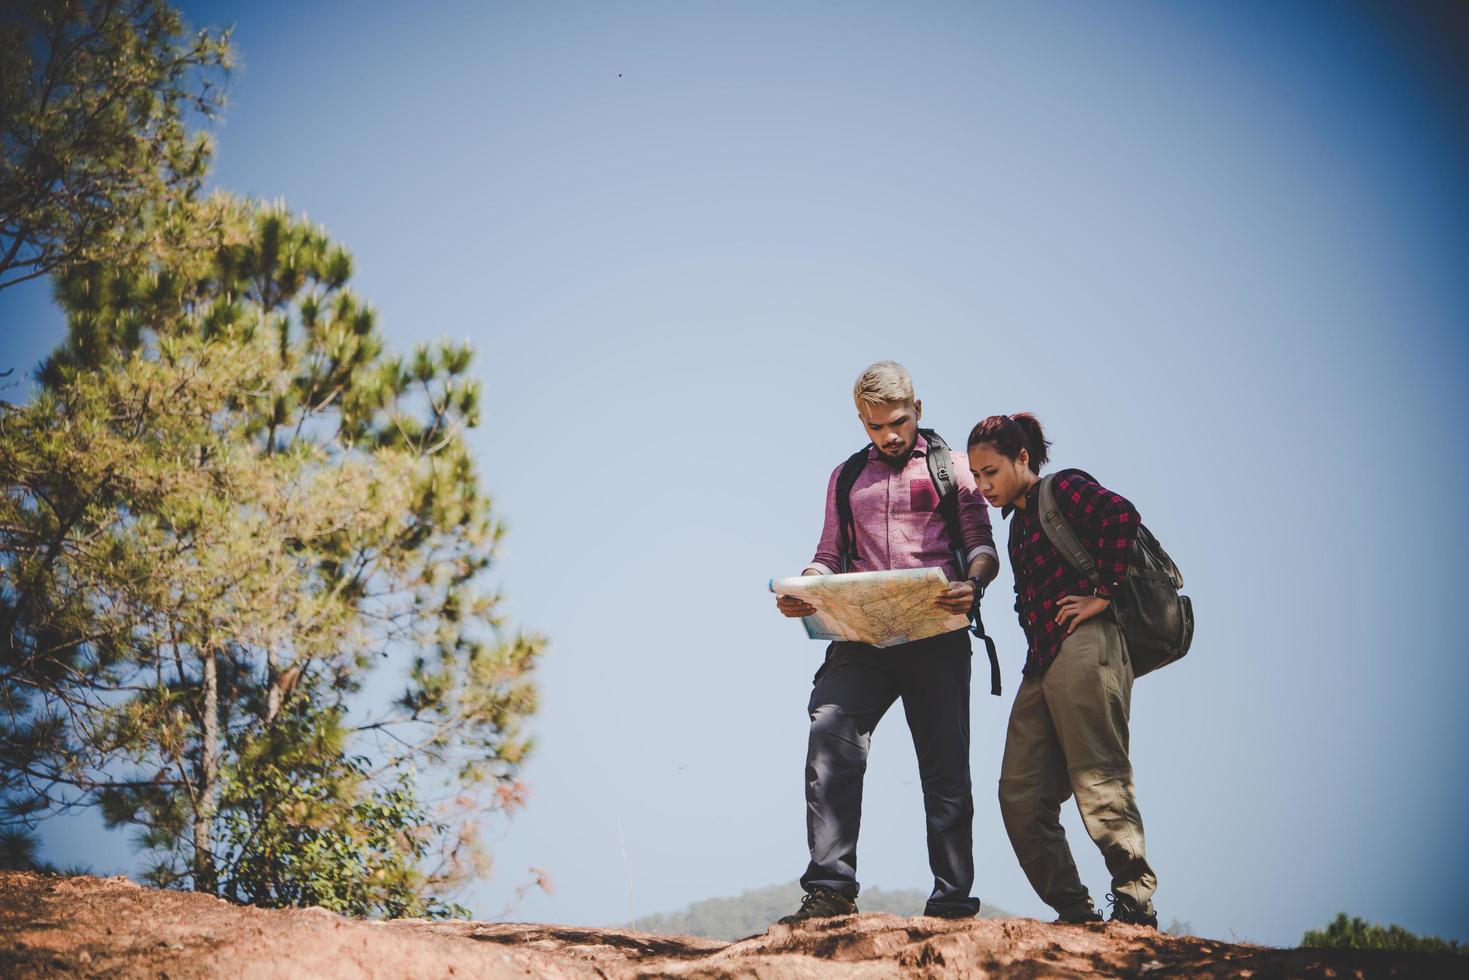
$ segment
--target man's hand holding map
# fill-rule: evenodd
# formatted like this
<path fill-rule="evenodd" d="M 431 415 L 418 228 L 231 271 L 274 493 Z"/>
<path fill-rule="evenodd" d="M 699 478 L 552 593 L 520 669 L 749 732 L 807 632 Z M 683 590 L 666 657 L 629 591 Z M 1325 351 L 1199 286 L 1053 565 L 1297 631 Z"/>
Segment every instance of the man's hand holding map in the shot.
<path fill-rule="evenodd" d="M 945 611 L 936 601 L 951 585 L 941 569 L 929 567 L 902 570 L 802 576 L 771 580 L 770 591 L 800 599 L 815 607 L 817 612 L 802 619 L 810 638 L 861 642 L 883 648 L 965 628 L 970 624 L 967 615 Z"/>

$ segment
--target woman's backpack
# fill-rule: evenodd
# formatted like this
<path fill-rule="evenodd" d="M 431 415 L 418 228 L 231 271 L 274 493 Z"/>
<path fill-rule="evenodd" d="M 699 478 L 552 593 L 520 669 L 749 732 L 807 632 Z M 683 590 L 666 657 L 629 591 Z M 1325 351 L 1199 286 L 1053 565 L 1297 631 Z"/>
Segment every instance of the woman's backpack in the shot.
<path fill-rule="evenodd" d="M 1139 526 L 1125 582 L 1112 596 L 1113 611 L 1124 635 L 1136 677 L 1143 675 L 1182 658 L 1187 653 L 1193 637 L 1194 617 L 1190 598 L 1179 593 L 1184 579 L 1173 561 L 1146 526 Z M 1096 563 L 1056 504 L 1054 485 L 1055 473 L 1041 478 L 1038 499 L 1040 523 L 1046 536 L 1068 562 L 1097 586 L 1101 582 Z"/>

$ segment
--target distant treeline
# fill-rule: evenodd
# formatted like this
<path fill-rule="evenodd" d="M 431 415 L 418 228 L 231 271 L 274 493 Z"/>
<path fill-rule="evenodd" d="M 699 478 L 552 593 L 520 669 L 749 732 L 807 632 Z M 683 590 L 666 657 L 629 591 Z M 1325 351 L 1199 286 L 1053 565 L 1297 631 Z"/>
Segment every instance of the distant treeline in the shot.
<path fill-rule="evenodd" d="M 1436 936 L 1420 936 L 1396 925 L 1385 927 L 1367 922 L 1359 917 L 1349 917 L 1344 913 L 1340 913 L 1325 929 L 1308 931 L 1300 944 L 1305 947 L 1368 949 L 1414 952 L 1469 954 L 1469 948 L 1453 940 L 1445 940 Z"/>

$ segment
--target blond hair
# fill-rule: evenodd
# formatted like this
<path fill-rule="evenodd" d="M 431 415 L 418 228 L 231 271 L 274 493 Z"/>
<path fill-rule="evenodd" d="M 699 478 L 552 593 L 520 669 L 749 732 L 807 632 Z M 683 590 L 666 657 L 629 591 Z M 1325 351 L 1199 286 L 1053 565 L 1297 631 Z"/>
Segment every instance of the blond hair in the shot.
<path fill-rule="evenodd" d="M 854 384 L 853 395 L 859 409 L 863 406 L 875 406 L 914 401 L 914 390 L 910 375 L 902 365 L 894 361 L 880 361 L 871 365 L 863 371 Z"/>

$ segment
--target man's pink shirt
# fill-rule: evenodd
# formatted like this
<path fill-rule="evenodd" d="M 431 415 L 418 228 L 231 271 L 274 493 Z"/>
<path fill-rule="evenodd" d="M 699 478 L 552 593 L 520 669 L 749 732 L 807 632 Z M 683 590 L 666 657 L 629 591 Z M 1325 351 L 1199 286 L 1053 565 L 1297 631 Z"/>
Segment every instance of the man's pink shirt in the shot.
<path fill-rule="evenodd" d="M 927 467 L 928 442 L 920 435 L 906 465 L 898 470 L 880 458 L 876 446 L 869 447 L 868 462 L 854 484 L 851 495 L 858 558 L 848 570 L 854 572 L 940 567 L 952 582 L 963 577 L 967 569 L 957 568 L 945 523 L 938 509 L 938 494 Z M 967 564 L 982 553 L 998 559 L 986 502 L 977 489 L 966 458 L 952 451 L 951 472 L 958 488 L 959 523 Z M 824 526 L 816 552 L 808 568 L 828 575 L 841 569 L 838 516 L 836 506 L 836 483 L 841 470 L 840 464 L 832 473 L 827 488 Z"/>

